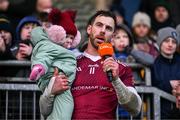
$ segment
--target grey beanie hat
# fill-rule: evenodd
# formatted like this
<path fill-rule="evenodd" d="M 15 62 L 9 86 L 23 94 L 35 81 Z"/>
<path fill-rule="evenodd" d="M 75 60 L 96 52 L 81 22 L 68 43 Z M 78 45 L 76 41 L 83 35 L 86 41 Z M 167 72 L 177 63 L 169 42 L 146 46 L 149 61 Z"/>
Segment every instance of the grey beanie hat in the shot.
<path fill-rule="evenodd" d="M 167 38 L 170 37 L 176 40 L 177 42 L 177 46 L 179 44 L 180 40 L 179 41 L 180 37 L 179 39 L 179 33 L 177 33 L 177 32 L 174 28 L 170 27 L 165 27 L 161 29 L 158 31 L 157 43 L 160 48 L 161 43 Z"/>

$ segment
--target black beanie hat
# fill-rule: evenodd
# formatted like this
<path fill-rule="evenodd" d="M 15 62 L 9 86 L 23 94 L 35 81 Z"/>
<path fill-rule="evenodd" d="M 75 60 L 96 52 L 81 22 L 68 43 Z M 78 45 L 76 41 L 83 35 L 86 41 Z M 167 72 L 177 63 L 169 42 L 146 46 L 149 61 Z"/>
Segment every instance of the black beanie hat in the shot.
<path fill-rule="evenodd" d="M 12 28 L 12 27 L 9 20 L 5 17 L 4 16 L 0 16 L 0 30 L 4 30 L 11 33 L 11 35 L 13 35 Z"/>

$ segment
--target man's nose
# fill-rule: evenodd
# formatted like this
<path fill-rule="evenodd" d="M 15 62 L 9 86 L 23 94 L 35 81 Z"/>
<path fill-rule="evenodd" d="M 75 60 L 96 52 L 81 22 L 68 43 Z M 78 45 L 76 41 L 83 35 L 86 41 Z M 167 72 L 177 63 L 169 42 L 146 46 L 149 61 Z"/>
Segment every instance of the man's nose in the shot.
<path fill-rule="evenodd" d="M 101 29 L 101 33 L 104 34 L 105 34 L 105 31 L 106 29 L 104 25 Z"/>

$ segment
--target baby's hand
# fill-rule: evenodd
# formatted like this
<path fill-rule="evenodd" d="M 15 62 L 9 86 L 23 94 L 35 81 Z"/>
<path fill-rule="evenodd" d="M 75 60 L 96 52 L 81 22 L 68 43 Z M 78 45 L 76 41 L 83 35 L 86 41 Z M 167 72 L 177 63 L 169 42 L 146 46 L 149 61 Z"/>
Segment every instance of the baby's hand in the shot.
<path fill-rule="evenodd" d="M 29 79 L 33 81 L 34 81 L 38 80 L 41 76 L 45 74 L 45 69 L 42 65 L 38 64 L 34 66 L 33 66 Z"/>

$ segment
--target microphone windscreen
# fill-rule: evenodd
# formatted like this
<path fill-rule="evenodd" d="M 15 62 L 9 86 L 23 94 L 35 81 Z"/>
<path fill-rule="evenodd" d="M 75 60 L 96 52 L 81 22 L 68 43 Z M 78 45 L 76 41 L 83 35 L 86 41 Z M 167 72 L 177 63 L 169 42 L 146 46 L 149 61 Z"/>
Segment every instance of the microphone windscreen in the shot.
<path fill-rule="evenodd" d="M 112 56 L 114 52 L 112 44 L 108 43 L 104 43 L 106 42 L 99 44 L 98 48 L 98 52 L 101 57 L 110 56 Z"/>

